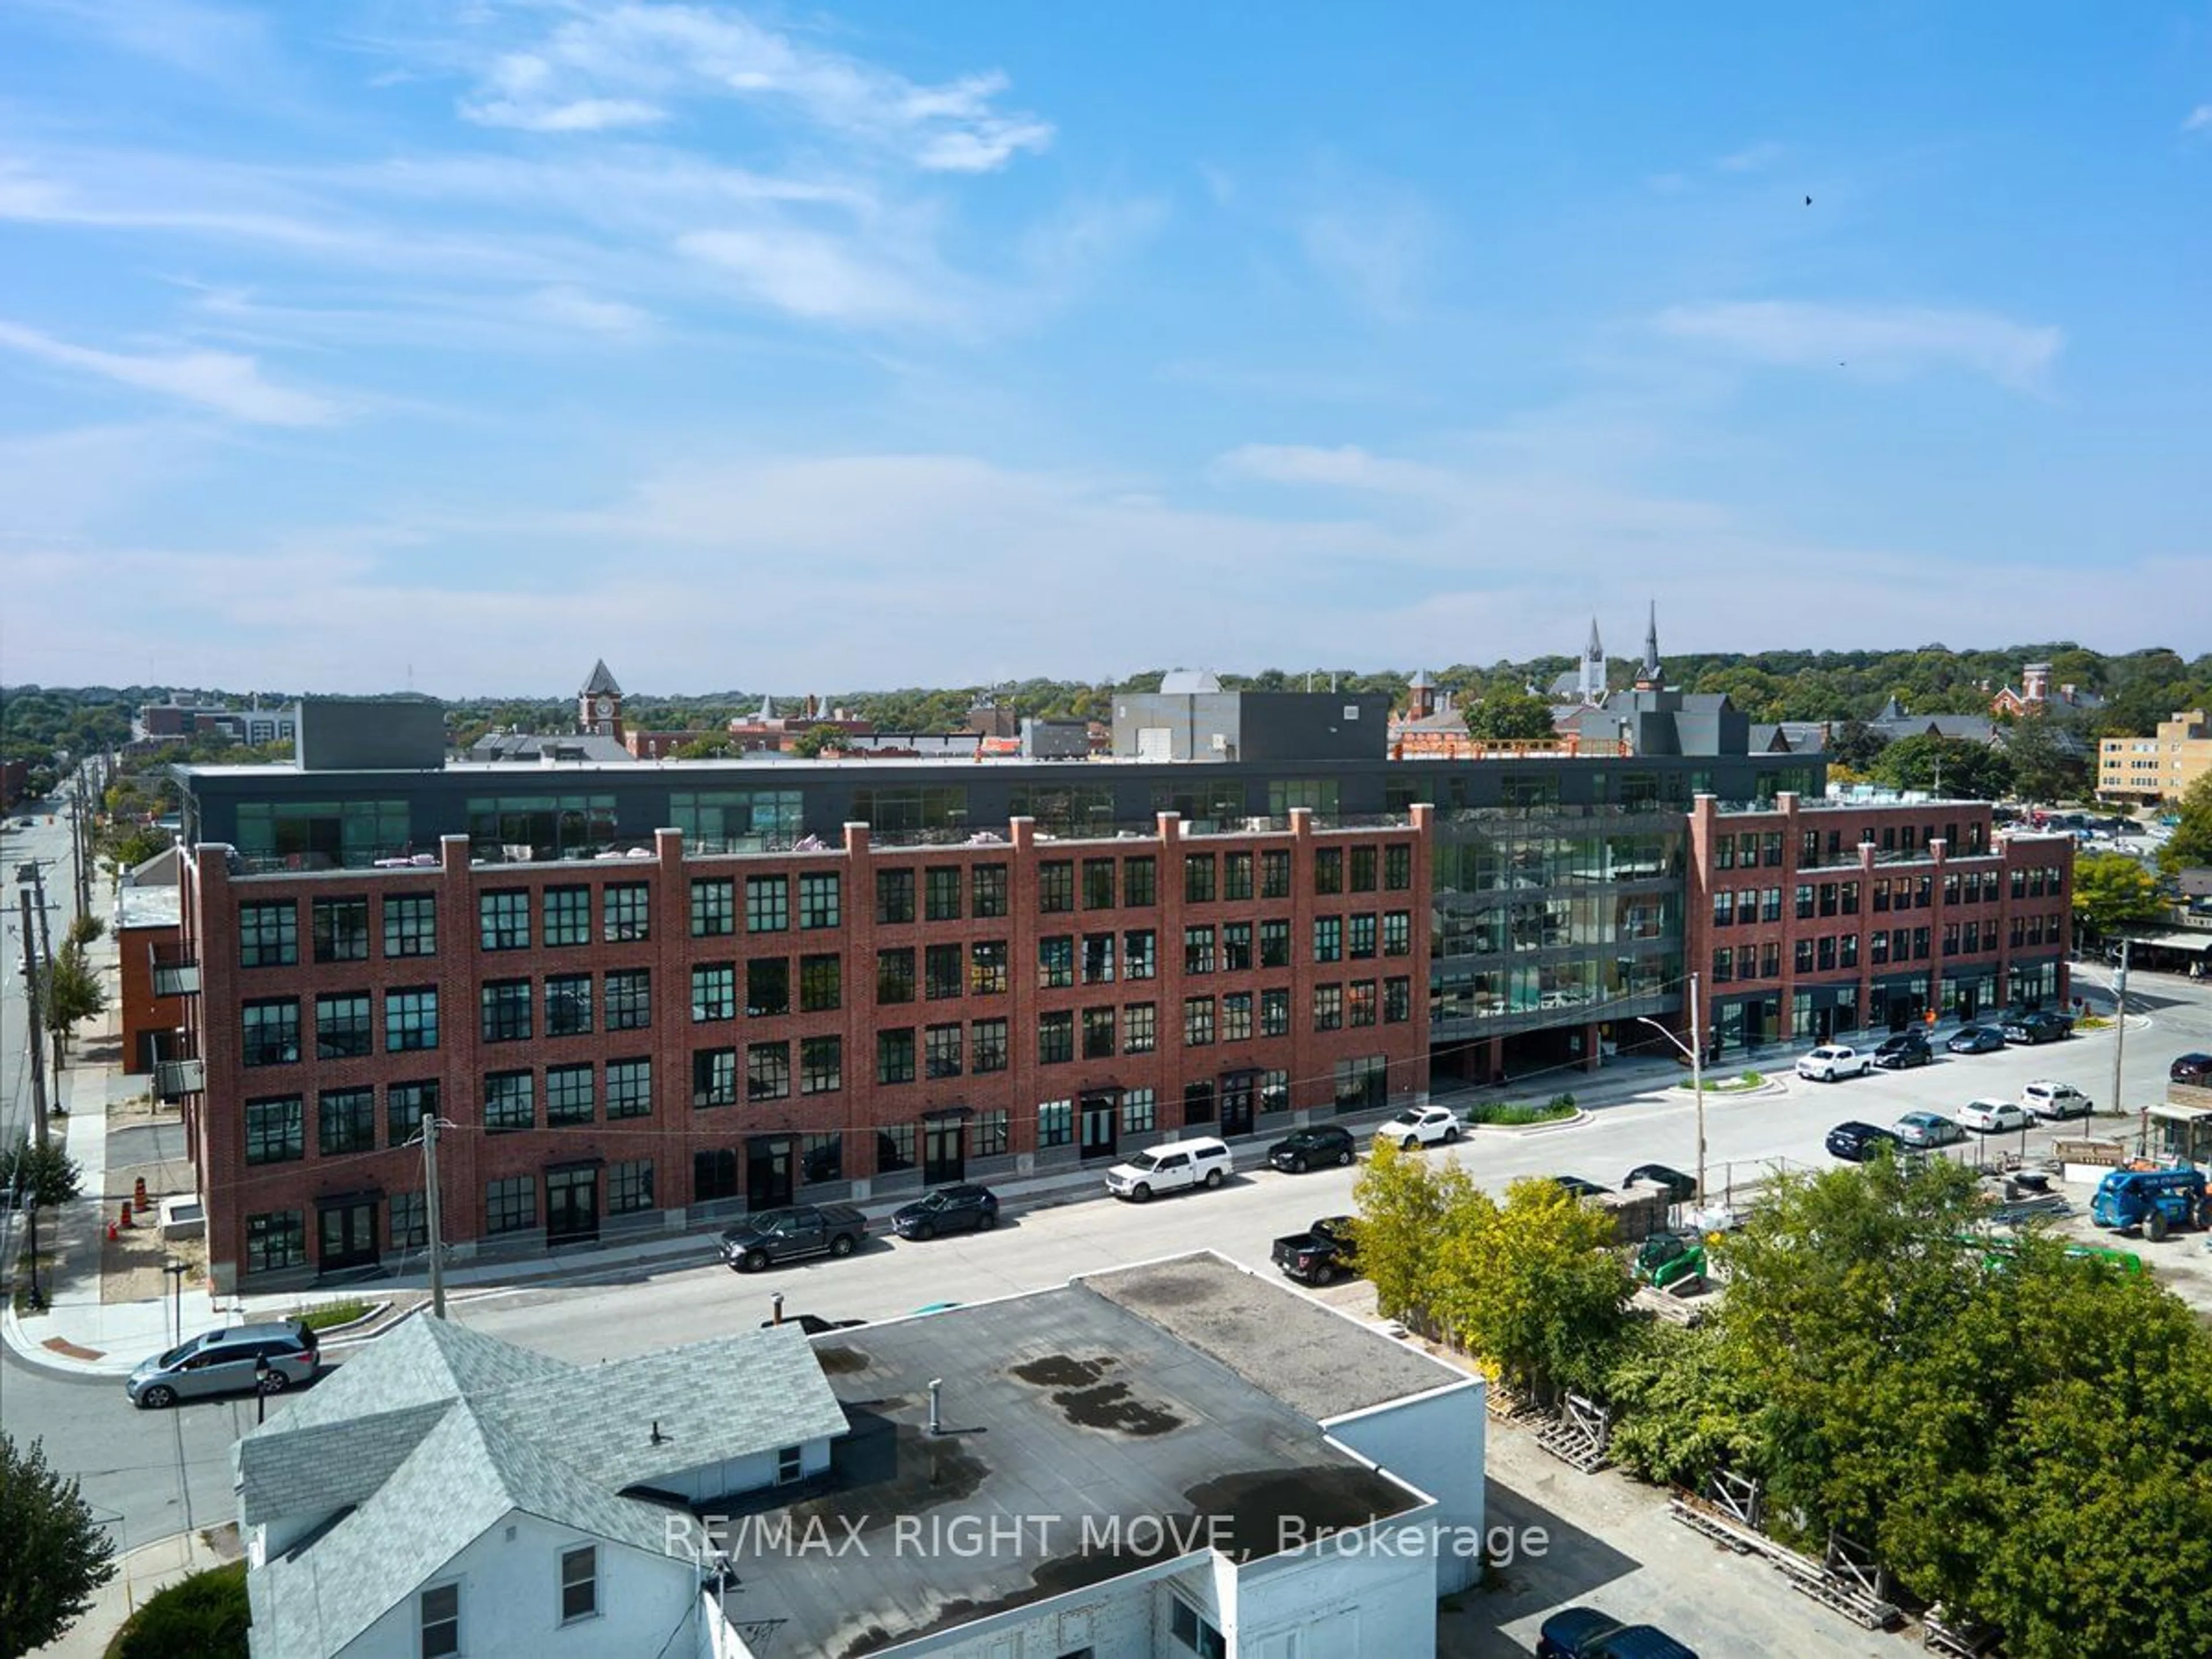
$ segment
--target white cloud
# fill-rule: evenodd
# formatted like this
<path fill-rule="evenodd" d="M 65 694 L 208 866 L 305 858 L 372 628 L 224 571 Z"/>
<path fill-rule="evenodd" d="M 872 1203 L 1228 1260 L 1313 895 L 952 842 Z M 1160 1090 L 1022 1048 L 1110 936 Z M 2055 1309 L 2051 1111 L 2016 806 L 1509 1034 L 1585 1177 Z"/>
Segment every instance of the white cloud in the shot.
<path fill-rule="evenodd" d="M 1300 243 L 1312 267 L 1365 310 L 1388 320 L 1403 320 L 1418 307 L 1437 252 L 1439 237 L 1436 217 L 1424 199 L 1410 188 L 1378 179 L 1340 178 L 1329 184 L 1329 199 L 1304 216 L 1297 228 Z"/>
<path fill-rule="evenodd" d="M 1968 369 L 2017 391 L 2039 391 L 2064 343 L 2063 331 L 2055 326 L 2023 325 L 1988 313 L 1931 307 L 1856 306 L 1796 301 L 1749 301 L 1673 307 L 1661 313 L 1656 324 L 1667 335 L 1714 345 L 1750 360 L 1782 367 L 1848 369 L 1879 375 L 1904 375 L 1945 367 Z"/>
<path fill-rule="evenodd" d="M 526 304 L 535 316 L 580 334 L 629 337 L 643 334 L 650 329 L 653 320 L 650 313 L 626 302 L 606 299 L 572 287 L 548 287 L 529 295 Z"/>
<path fill-rule="evenodd" d="M 1713 164 L 1721 172 L 1747 173 L 1764 170 L 1780 160 L 1784 153 L 1782 144 L 1770 140 L 1760 140 L 1735 151 L 1716 158 Z"/>
<path fill-rule="evenodd" d="M 2181 131 L 2186 134 L 2212 129 L 2212 102 L 2196 106 L 2182 123 Z"/>
<path fill-rule="evenodd" d="M 319 397 L 274 386 L 263 379 L 255 359 L 234 353 L 202 349 L 167 355 L 128 355 L 77 346 L 16 324 L 0 322 L 0 346 L 58 367 L 78 370 L 124 385 L 172 397 L 242 422 L 284 426 L 311 426 L 328 423 L 338 418 L 338 406 Z"/>
<path fill-rule="evenodd" d="M 733 278 L 744 298 L 809 319 L 866 326 L 912 321 L 951 320 L 953 310 L 938 295 L 918 285 L 908 274 L 870 256 L 850 240 L 793 227 L 778 225 L 701 231 L 677 238 L 678 251 Z"/>
<path fill-rule="evenodd" d="M 568 19 L 527 48 L 495 58 L 477 92 L 461 101 L 462 114 L 478 123 L 550 131 L 584 131 L 659 120 L 667 103 L 687 98 L 720 98 L 787 106 L 815 127 L 848 143 L 897 155 L 925 172 L 995 172 L 1020 154 L 1044 149 L 1053 137 L 1052 125 L 1032 114 L 999 109 L 1006 79 L 995 72 L 975 74 L 939 85 L 917 84 L 890 70 L 763 26 L 735 9 L 701 5 L 627 3 Z"/>

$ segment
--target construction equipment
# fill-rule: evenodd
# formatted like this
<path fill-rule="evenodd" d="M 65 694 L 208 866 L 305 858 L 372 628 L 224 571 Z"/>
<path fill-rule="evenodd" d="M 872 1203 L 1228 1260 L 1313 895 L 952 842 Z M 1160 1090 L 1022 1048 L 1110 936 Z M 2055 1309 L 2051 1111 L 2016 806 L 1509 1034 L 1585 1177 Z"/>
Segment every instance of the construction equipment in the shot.
<path fill-rule="evenodd" d="M 1632 1269 L 1638 1281 L 1660 1290 L 1676 1289 L 1679 1292 L 1693 1292 L 1701 1285 L 1706 1266 L 1706 1250 L 1701 1237 L 1674 1233 L 1656 1233 L 1645 1239 L 1635 1256 Z"/>
<path fill-rule="evenodd" d="M 2139 1228 L 2150 1242 L 2162 1241 L 2172 1229 L 2212 1226 L 2212 1207 L 2204 1172 L 2192 1168 L 2168 1170 L 2116 1170 L 2104 1176 L 2091 1202 L 2091 1218 L 2097 1226 L 2124 1231 Z"/>

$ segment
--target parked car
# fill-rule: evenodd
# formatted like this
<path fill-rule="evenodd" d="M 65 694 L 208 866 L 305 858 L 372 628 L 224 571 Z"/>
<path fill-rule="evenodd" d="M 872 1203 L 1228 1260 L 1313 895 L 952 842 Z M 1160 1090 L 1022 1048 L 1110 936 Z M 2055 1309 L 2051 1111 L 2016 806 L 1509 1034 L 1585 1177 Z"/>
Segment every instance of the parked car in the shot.
<path fill-rule="evenodd" d="M 1566 1175 L 1556 1175 L 1549 1178 L 1577 1200 L 1597 1197 L 1607 1194 L 1611 1189 L 1577 1176 Z"/>
<path fill-rule="evenodd" d="M 922 1242 L 944 1233 L 990 1231 L 998 1219 L 999 1200 L 988 1188 L 975 1183 L 959 1183 L 934 1189 L 922 1199 L 900 1207 L 892 1216 L 893 1231 L 902 1238 Z"/>
<path fill-rule="evenodd" d="M 2033 1045 L 2063 1040 L 2070 1036 L 2072 1022 L 2066 1017 L 2045 1011 L 2034 1011 L 2006 1018 L 2002 1026 L 2003 1035 L 2009 1043 Z"/>
<path fill-rule="evenodd" d="M 317 1333 L 298 1320 L 244 1325 L 204 1333 L 135 1367 L 126 1380 L 126 1397 L 141 1408 L 163 1409 L 181 1400 L 238 1393 L 276 1393 L 313 1378 L 320 1364 Z"/>
<path fill-rule="evenodd" d="M 1902 1115 L 1893 1126 L 1893 1132 L 1905 1145 L 1917 1149 L 1931 1148 L 1964 1141 L 1966 1132 L 1958 1121 L 1937 1113 L 1923 1110 L 1909 1112 Z"/>
<path fill-rule="evenodd" d="M 1377 1142 L 1388 1142 L 1409 1150 L 1423 1145 L 1455 1143 L 1461 1138 L 1462 1127 L 1458 1115 L 1448 1108 L 1433 1106 L 1407 1108 L 1378 1126 L 1373 1133 Z"/>
<path fill-rule="evenodd" d="M 1578 1605 L 1550 1616 L 1540 1627 L 1536 1651 L 1540 1659 L 1698 1659 L 1696 1652 L 1652 1625 L 1626 1625 L 1597 1608 Z"/>
<path fill-rule="evenodd" d="M 2178 1057 L 2171 1063 L 2169 1079 L 2172 1082 L 2198 1086 L 2212 1086 L 2212 1054 L 2190 1052 Z"/>
<path fill-rule="evenodd" d="M 1621 1184 L 1625 1188 L 1642 1182 L 1660 1186 L 1668 1192 L 1670 1202 L 1687 1202 L 1695 1196 L 1697 1185 L 1695 1177 L 1668 1166 L 1656 1164 L 1645 1164 L 1631 1170 L 1623 1178 Z"/>
<path fill-rule="evenodd" d="M 2094 1109 L 2094 1102 L 2080 1090 L 2069 1084 L 2049 1080 L 2034 1080 L 2026 1085 L 2021 1091 L 2021 1103 L 2034 1118 L 2053 1121 L 2088 1116 Z"/>
<path fill-rule="evenodd" d="M 1900 1137 L 1890 1130 L 1856 1121 L 1836 1125 L 1826 1138 L 1826 1149 L 1833 1156 L 1851 1162 L 1864 1162 L 1884 1146 L 1893 1153 L 1903 1150 L 1905 1145 Z"/>
<path fill-rule="evenodd" d="M 821 1254 L 840 1258 L 849 1255 L 865 1236 L 866 1224 L 863 1212 L 851 1205 L 805 1205 L 760 1212 L 724 1229 L 718 1246 L 726 1261 L 735 1272 L 759 1272 L 772 1264 Z"/>
<path fill-rule="evenodd" d="M 1948 1052 L 1954 1054 L 1978 1054 L 2002 1050 L 2007 1045 L 2001 1028 L 1981 1025 L 1970 1025 L 1962 1028 L 1948 1040 L 1945 1046 Z"/>
<path fill-rule="evenodd" d="M 2025 1107 L 2012 1102 L 1991 1099 L 1976 1099 L 1958 1109 L 1955 1117 L 1957 1123 L 1967 1129 L 1984 1133 L 2015 1132 L 2027 1128 L 2033 1117 Z"/>
<path fill-rule="evenodd" d="M 1357 1159 L 1357 1146 L 1350 1132 L 1339 1124 L 1327 1124 L 1299 1128 L 1267 1148 L 1267 1161 L 1273 1168 L 1292 1173 L 1303 1173 L 1311 1168 L 1325 1165 L 1348 1166 Z"/>
<path fill-rule="evenodd" d="M 1289 1279 L 1316 1285 L 1328 1285 L 1340 1275 L 1354 1274 L 1358 1271 L 1355 1216 L 1343 1215 L 1316 1218 L 1306 1232 L 1278 1237 L 1273 1243 L 1272 1261 Z"/>
<path fill-rule="evenodd" d="M 1867 1052 L 1843 1044 L 1824 1044 L 1799 1058 L 1796 1063 L 1796 1075 L 1811 1079 L 1833 1082 L 1848 1076 L 1864 1075 L 1869 1072 L 1872 1059 Z"/>
<path fill-rule="evenodd" d="M 1900 1069 L 1926 1065 L 1931 1061 L 1932 1054 L 1925 1032 L 1917 1027 L 1887 1038 L 1877 1046 L 1871 1058 L 1872 1065 L 1887 1069 Z"/>
<path fill-rule="evenodd" d="M 1225 1142 L 1212 1137 L 1199 1137 L 1167 1143 L 1139 1153 L 1109 1170 L 1104 1179 L 1108 1189 L 1115 1196 L 1139 1203 L 1149 1201 L 1155 1194 L 1200 1187 L 1219 1188 L 1233 1168 L 1232 1155 Z"/>

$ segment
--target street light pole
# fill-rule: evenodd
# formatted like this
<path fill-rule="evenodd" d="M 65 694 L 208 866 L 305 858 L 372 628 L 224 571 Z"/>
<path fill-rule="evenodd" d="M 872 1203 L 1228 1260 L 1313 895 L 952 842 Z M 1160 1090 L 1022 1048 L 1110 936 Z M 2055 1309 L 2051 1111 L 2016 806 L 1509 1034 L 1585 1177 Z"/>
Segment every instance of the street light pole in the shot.
<path fill-rule="evenodd" d="M 1706 1141 L 1702 1080 L 1702 1029 L 1699 1023 L 1698 974 L 1688 975 L 1688 1022 L 1691 1041 L 1686 1043 L 1667 1026 L 1648 1017 L 1636 1017 L 1638 1023 L 1646 1024 L 1667 1038 L 1685 1055 L 1690 1064 L 1695 1106 L 1696 1138 L 1695 1199 L 1701 1204 L 1705 1195 Z"/>
<path fill-rule="evenodd" d="M 2124 937 L 2120 942 L 2119 957 L 2113 980 L 2115 1042 L 2112 1066 L 2112 1109 L 2117 1115 L 2124 1111 L 2122 1069 L 2125 1027 L 2124 1000 L 2129 962 L 2129 940 Z M 2146 1152 L 2148 1119 L 2146 1108 L 2142 1130 L 2142 1139 L 2138 1147 L 2139 1157 Z"/>

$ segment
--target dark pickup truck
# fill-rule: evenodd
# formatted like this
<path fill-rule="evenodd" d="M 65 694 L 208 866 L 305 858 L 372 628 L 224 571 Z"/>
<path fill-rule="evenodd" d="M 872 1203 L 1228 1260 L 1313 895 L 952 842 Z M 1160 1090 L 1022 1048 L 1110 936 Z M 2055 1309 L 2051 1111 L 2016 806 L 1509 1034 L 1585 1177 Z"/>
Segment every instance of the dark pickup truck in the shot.
<path fill-rule="evenodd" d="M 796 1206 L 757 1212 L 726 1228 L 720 1236 L 720 1249 L 732 1269 L 744 1273 L 758 1272 L 770 1265 L 815 1255 L 848 1256 L 865 1237 L 866 1224 L 861 1211 L 849 1205 Z"/>
<path fill-rule="evenodd" d="M 1357 1246 L 1352 1230 L 1357 1218 L 1347 1216 L 1318 1218 L 1306 1232 L 1278 1237 L 1273 1245 L 1272 1260 L 1290 1279 L 1315 1285 L 1327 1285 L 1340 1276 L 1356 1275 L 1358 1269 Z"/>

